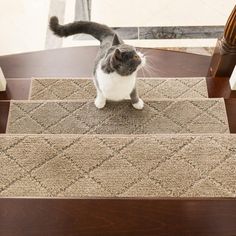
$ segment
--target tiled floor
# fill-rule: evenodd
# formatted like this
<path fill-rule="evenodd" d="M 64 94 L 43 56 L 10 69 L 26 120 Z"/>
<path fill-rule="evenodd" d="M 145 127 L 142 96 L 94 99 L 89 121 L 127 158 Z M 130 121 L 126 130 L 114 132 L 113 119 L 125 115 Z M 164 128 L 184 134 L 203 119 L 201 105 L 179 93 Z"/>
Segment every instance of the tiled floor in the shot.
<path fill-rule="evenodd" d="M 89 19 L 107 24 L 112 27 L 117 27 L 123 38 L 127 39 L 127 42 L 136 46 L 149 47 L 180 48 L 180 50 L 209 55 L 209 50 L 205 50 L 204 47 L 210 48 L 215 46 L 216 38 L 222 35 L 223 28 L 229 15 L 235 4 L 235 0 L 201 0 L 197 1 L 181 0 L 176 1 L 168 0 L 132 0 L 128 1 L 124 0 L 117 1 L 103 0 L 72 0 L 68 1 L 64 0 L 18 0 L 18 1 L 0 0 L 0 27 L 2 31 L 0 50 L 0 55 L 33 51 L 42 50 L 46 48 L 52 48 L 73 46 L 96 45 L 98 41 L 92 40 L 81 40 L 81 36 L 71 37 L 64 39 L 56 38 L 48 29 L 48 18 L 52 15 L 58 15 L 61 21 L 65 23 L 81 19 Z"/>

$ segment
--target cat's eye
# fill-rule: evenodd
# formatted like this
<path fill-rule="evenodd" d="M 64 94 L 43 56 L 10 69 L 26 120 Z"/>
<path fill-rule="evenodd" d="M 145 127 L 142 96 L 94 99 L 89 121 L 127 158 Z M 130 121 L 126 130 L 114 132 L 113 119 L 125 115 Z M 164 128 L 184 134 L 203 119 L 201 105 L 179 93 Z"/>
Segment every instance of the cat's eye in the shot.
<path fill-rule="evenodd" d="M 134 58 L 136 60 L 140 59 L 139 58 L 138 55 L 134 55 L 133 59 Z"/>

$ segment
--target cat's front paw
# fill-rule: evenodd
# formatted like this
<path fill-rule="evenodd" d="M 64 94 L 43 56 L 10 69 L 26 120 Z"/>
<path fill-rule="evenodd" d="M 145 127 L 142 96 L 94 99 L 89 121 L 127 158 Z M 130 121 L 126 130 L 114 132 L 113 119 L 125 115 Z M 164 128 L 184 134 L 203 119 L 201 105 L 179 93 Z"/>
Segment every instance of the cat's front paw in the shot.
<path fill-rule="evenodd" d="M 97 97 L 98 98 L 96 98 L 94 103 L 97 108 L 100 109 L 104 108 L 106 104 L 106 100 L 102 99 Z"/>
<path fill-rule="evenodd" d="M 142 110 L 144 106 L 144 104 L 143 100 L 139 98 L 139 101 L 136 103 L 132 104 L 135 109 Z"/>

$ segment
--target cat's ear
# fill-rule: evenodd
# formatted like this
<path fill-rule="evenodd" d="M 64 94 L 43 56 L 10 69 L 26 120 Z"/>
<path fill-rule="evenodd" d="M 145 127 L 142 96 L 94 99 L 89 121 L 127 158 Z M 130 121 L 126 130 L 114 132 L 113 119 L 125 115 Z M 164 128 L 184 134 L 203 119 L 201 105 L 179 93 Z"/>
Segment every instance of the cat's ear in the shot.
<path fill-rule="evenodd" d="M 115 53 L 115 58 L 119 60 L 123 59 L 122 58 L 121 52 L 118 48 L 116 49 L 114 55 Z"/>
<path fill-rule="evenodd" d="M 113 38 L 112 46 L 115 46 L 121 44 L 120 40 L 119 39 L 117 34 L 115 34 Z"/>

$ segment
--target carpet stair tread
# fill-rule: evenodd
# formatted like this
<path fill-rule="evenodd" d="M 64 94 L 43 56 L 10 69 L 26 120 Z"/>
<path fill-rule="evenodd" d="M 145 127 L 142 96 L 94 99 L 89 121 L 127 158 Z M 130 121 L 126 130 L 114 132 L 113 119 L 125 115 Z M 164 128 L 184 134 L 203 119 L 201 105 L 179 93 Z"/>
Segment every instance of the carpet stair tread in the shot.
<path fill-rule="evenodd" d="M 18 196 L 43 197 L 160 197 L 236 197 L 236 151 L 235 147 L 236 135 L 228 134 L 207 134 L 203 135 L 189 134 L 129 135 L 48 135 L 18 135 L 9 134 L 0 136 L 0 196 L 14 197 Z"/>
<path fill-rule="evenodd" d="M 198 77 L 194 78 L 138 78 L 137 82 L 137 86 L 139 91 L 140 96 L 144 99 L 153 99 L 164 98 L 168 99 L 183 98 L 207 98 L 208 94 L 207 92 L 206 79 L 202 77 Z M 93 82 L 91 78 L 32 78 L 32 87 L 30 99 L 35 100 L 45 100 L 84 99 L 93 99 L 96 95 L 96 91 Z"/>
<path fill-rule="evenodd" d="M 11 101 L 7 131 L 7 133 L 27 133 L 32 134 L 37 133 L 60 134 L 58 133 L 77 134 L 135 134 L 180 133 L 228 133 L 229 131 L 224 101 L 223 99 L 204 99 L 175 99 L 153 100 L 145 100 L 145 106 L 143 110 L 136 110 L 131 106 L 130 101 L 118 102 L 108 102 L 105 108 L 101 110 L 97 109 L 94 105 L 93 100 L 47 101 Z"/>

